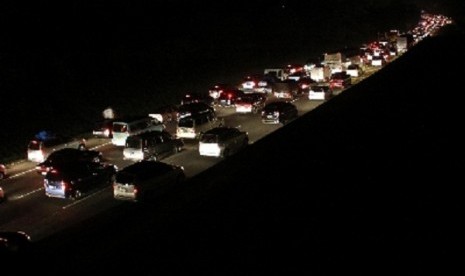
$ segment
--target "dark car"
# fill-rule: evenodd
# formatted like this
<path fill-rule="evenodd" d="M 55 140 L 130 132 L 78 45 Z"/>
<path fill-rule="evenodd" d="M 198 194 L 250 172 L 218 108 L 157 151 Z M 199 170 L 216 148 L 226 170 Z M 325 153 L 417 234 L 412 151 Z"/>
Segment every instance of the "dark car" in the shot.
<path fill-rule="evenodd" d="M 222 126 L 220 127 L 216 127 L 205 132 L 200 135 L 199 142 L 199 154 L 202 156 L 227 157 L 235 153 L 244 148 L 248 145 L 249 141 L 248 133 L 237 128 L 231 127 Z"/>
<path fill-rule="evenodd" d="M 301 78 L 298 82 L 298 92 L 299 94 L 308 93 L 310 90 L 311 86 L 315 84 L 317 82 L 309 77 L 305 77 L 307 78 Z"/>
<path fill-rule="evenodd" d="M 98 163 L 104 160 L 100 151 L 92 150 L 80 150 L 73 148 L 63 148 L 65 149 L 58 150 L 52 153 L 48 156 L 46 160 L 36 165 L 36 171 L 40 174 L 44 175 L 54 167 L 57 166 L 69 163 L 80 161 L 94 162 Z"/>
<path fill-rule="evenodd" d="M 280 123 L 284 124 L 293 119 L 298 118 L 298 112 L 297 107 L 293 104 L 289 102 L 281 101 L 273 102 L 266 105 L 262 111 L 261 115 L 263 123 L 268 124 L 276 124 Z"/>
<path fill-rule="evenodd" d="M 298 82 L 294 80 L 290 79 L 285 79 L 287 80 L 277 82 L 273 84 L 273 93 L 276 98 L 278 98 L 288 100 L 295 100 L 300 96 Z"/>
<path fill-rule="evenodd" d="M 236 89 L 230 89 L 225 91 L 219 96 L 218 100 L 218 104 L 223 107 L 231 107 L 235 105 L 236 101 L 244 95 L 244 93 L 242 90 Z"/>
<path fill-rule="evenodd" d="M 265 94 L 261 93 L 250 93 L 252 94 L 247 94 L 238 99 L 235 104 L 236 108 L 236 112 L 241 113 L 258 113 L 265 105 L 267 98 Z"/>
<path fill-rule="evenodd" d="M 174 165 L 156 161 L 146 161 L 144 160 L 133 164 L 126 167 L 117 173 L 113 185 L 113 195 L 115 199 L 135 201 L 142 199 L 148 199 L 156 197 L 173 188 L 184 181 L 186 177 L 182 166 Z"/>
<path fill-rule="evenodd" d="M 169 123 L 167 122 L 177 121 L 178 107 L 179 106 L 172 104 L 168 104 L 170 105 L 166 105 L 156 108 L 155 111 L 149 114 L 150 117 L 155 118 L 159 121 L 163 123 Z"/>
<path fill-rule="evenodd" d="M 216 101 L 217 101 L 219 97 L 224 91 L 234 89 L 234 87 L 228 84 L 222 83 L 218 83 L 213 86 L 209 88 L 209 95 Z"/>
<path fill-rule="evenodd" d="M 209 95 L 204 93 L 200 93 L 192 92 L 194 93 L 189 93 L 185 94 L 181 101 L 181 105 L 193 103 L 201 102 L 205 103 L 210 106 L 213 106 L 214 104 L 215 99 Z"/>
<path fill-rule="evenodd" d="M 112 185 L 117 170 L 116 166 L 110 164 L 90 162 L 76 162 L 74 163 L 69 163 L 55 167 L 47 173 L 44 178 L 44 187 L 46 196 L 51 197 L 64 198 L 79 199 L 84 195 L 105 185 Z"/>
<path fill-rule="evenodd" d="M 115 119 L 105 119 L 95 123 L 92 132 L 93 136 L 103 138 L 112 138 L 113 136 L 112 130 L 113 128 L 113 121 L 114 123 Z"/>
<path fill-rule="evenodd" d="M 192 116 L 200 114 L 206 114 L 206 113 L 214 115 L 215 114 L 215 109 L 209 105 L 205 103 L 201 102 L 193 102 L 195 103 L 184 104 L 180 106 L 179 105 L 177 117 L 178 121 L 181 119 L 185 117 Z"/>
<path fill-rule="evenodd" d="M 183 140 L 174 136 L 166 131 L 150 131 L 152 132 L 147 132 L 137 135 L 130 136 L 126 139 L 126 143 L 123 152 L 124 159 L 128 159 L 140 161 L 141 160 L 159 160 L 182 151 L 184 144 Z"/>
<path fill-rule="evenodd" d="M 32 244 L 31 239 L 29 235 L 22 231 L 2 231 L 0 234 L 0 257 L 11 256 L 15 256 L 22 253 L 27 253 L 31 248 Z"/>
<path fill-rule="evenodd" d="M 256 92 L 261 93 L 271 93 L 272 91 L 272 83 L 274 83 L 274 80 L 268 76 L 266 76 L 262 74 L 254 74 L 245 77 L 241 85 L 241 90 L 245 93 L 252 93 Z"/>
<path fill-rule="evenodd" d="M 347 72 L 343 71 L 341 72 L 337 72 L 332 74 L 331 76 L 330 83 L 330 87 L 333 89 L 344 89 L 351 85 L 352 84 L 351 77 Z"/>

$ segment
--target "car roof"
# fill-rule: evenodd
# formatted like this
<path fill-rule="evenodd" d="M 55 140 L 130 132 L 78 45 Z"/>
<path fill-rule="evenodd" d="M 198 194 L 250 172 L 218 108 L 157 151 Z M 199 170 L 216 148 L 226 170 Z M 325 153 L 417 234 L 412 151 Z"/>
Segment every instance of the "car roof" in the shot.
<path fill-rule="evenodd" d="M 128 166 L 117 173 L 120 174 L 128 173 L 132 174 L 137 173 L 143 171 L 156 171 L 160 170 L 164 171 L 169 167 L 173 167 L 170 165 L 162 162 L 156 161 L 149 161 L 143 160 Z"/>
<path fill-rule="evenodd" d="M 213 134 L 220 135 L 228 132 L 232 129 L 238 129 L 233 127 L 221 126 L 223 127 L 217 127 L 210 129 L 203 134 Z"/>

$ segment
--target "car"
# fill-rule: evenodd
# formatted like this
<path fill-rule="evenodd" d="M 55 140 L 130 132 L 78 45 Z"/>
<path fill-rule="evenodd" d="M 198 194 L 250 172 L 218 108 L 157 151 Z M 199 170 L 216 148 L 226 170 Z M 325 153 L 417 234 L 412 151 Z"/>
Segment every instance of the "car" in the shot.
<path fill-rule="evenodd" d="M 178 106 L 173 104 L 169 104 L 157 108 L 151 113 L 149 115 L 150 117 L 155 118 L 159 121 L 163 123 L 167 123 L 177 121 L 178 107 Z"/>
<path fill-rule="evenodd" d="M 265 94 L 261 93 L 250 93 L 252 94 L 247 94 L 241 97 L 237 100 L 235 104 L 237 114 L 238 113 L 258 113 L 265 105 L 267 98 Z"/>
<path fill-rule="evenodd" d="M 217 101 L 219 97 L 223 92 L 227 90 L 234 89 L 231 85 L 223 83 L 218 83 L 211 87 L 209 89 L 209 95 L 216 101 Z"/>
<path fill-rule="evenodd" d="M 76 162 L 63 164 L 55 167 L 46 173 L 43 182 L 45 190 L 45 195 L 49 197 L 53 197 L 65 199 L 71 199 L 76 200 L 80 199 L 85 195 L 105 185 L 112 185 L 114 181 L 114 177 L 117 171 L 117 167 L 111 164 L 91 162 L 80 162 Z"/>
<path fill-rule="evenodd" d="M 86 139 L 66 136 L 55 133 L 51 131 L 44 130 L 37 133 L 32 140 L 28 143 L 27 148 L 27 159 L 30 161 L 39 163 L 44 161 L 51 153 L 64 148 L 73 148 L 81 150 L 86 150 Z"/>
<path fill-rule="evenodd" d="M 31 249 L 32 245 L 32 241 L 30 236 L 26 233 L 22 231 L 0 231 L 0 257 L 11 256 L 15 256 L 22 253 L 27 253 Z"/>
<path fill-rule="evenodd" d="M 357 64 L 352 64 L 348 66 L 346 72 L 352 77 L 361 77 L 359 76 L 363 75 L 363 70 L 361 66 Z"/>
<path fill-rule="evenodd" d="M 81 150 L 73 148 L 63 148 L 65 149 L 58 150 L 52 153 L 48 156 L 46 160 L 36 165 L 35 169 L 37 173 L 44 175 L 54 167 L 60 165 L 64 164 L 78 161 L 99 162 L 103 161 L 102 152 L 95 150 Z"/>
<path fill-rule="evenodd" d="M 181 166 L 150 160 L 143 160 L 130 165 L 117 172 L 113 186 L 113 195 L 115 199 L 132 201 L 147 200 L 152 199 L 175 187 L 186 179 L 183 166 Z"/>
<path fill-rule="evenodd" d="M 298 82 L 298 94 L 301 94 L 308 93 L 312 85 L 313 85 L 317 82 L 309 77 L 305 77 L 307 78 L 301 78 Z"/>
<path fill-rule="evenodd" d="M 244 148 L 248 145 L 249 141 L 248 133 L 240 130 L 235 127 L 220 126 L 222 127 L 216 127 L 205 132 L 200 135 L 199 140 L 199 154 L 202 156 L 223 157 L 227 157 L 235 153 Z"/>
<path fill-rule="evenodd" d="M 288 75 L 288 79 L 289 79 L 293 80 L 297 82 L 301 79 L 306 78 L 308 77 L 307 73 L 303 70 L 304 71 L 298 71 Z"/>
<path fill-rule="evenodd" d="M 329 84 L 332 89 L 344 89 L 351 85 L 352 84 L 352 80 L 350 75 L 347 72 L 343 71 L 341 72 L 337 72 L 332 74 L 331 77 Z"/>
<path fill-rule="evenodd" d="M 7 170 L 5 165 L 4 164 L 0 164 L 0 179 L 4 179 L 7 175 Z"/>
<path fill-rule="evenodd" d="M 129 136 L 126 140 L 126 144 L 123 153 L 124 159 L 128 159 L 137 161 L 142 160 L 159 160 L 182 151 L 184 144 L 183 139 L 177 138 L 168 132 L 166 131 L 150 131 L 152 132 L 147 132 L 137 135 Z"/>
<path fill-rule="evenodd" d="M 0 202 L 2 202 L 6 200 L 5 192 L 4 191 L 2 187 L 0 185 Z"/>
<path fill-rule="evenodd" d="M 321 84 L 317 84 L 312 86 L 308 94 L 308 99 L 311 100 L 326 100 L 332 97 L 333 95 L 333 90 L 328 83 L 321 83 Z"/>
<path fill-rule="evenodd" d="M 192 116 L 200 114 L 203 114 L 207 113 L 212 115 L 210 116 L 216 117 L 216 113 L 214 108 L 211 106 L 203 102 L 194 102 L 192 103 L 180 105 L 178 109 L 177 116 L 176 116 L 178 121 L 185 117 Z"/>
<path fill-rule="evenodd" d="M 219 96 L 218 100 L 218 104 L 223 107 L 233 107 L 238 99 L 242 97 L 244 94 L 245 93 L 241 90 L 237 89 L 230 89 L 225 91 Z"/>
<path fill-rule="evenodd" d="M 113 136 L 113 131 L 112 133 L 114 119 L 103 119 L 105 120 L 98 121 L 94 123 L 94 127 L 93 128 L 92 133 L 94 137 L 105 138 L 112 138 Z"/>
<path fill-rule="evenodd" d="M 254 74 L 245 77 L 241 85 L 241 90 L 245 93 L 271 93 L 273 80 L 269 77 L 262 74 Z"/>
<path fill-rule="evenodd" d="M 295 100 L 300 96 L 298 82 L 294 80 L 290 79 L 285 79 L 287 80 L 277 82 L 273 84 L 273 93 L 276 98 L 281 99 L 291 100 Z"/>
<path fill-rule="evenodd" d="M 209 95 L 202 93 L 193 92 L 189 93 L 186 93 L 183 97 L 181 101 L 181 105 L 193 103 L 201 102 L 205 103 L 210 106 L 213 106 L 215 101 L 215 99 Z"/>
<path fill-rule="evenodd" d="M 385 65 L 386 63 L 386 62 L 383 56 L 373 56 L 372 60 L 371 61 L 371 66 L 376 67 L 380 67 Z"/>
<path fill-rule="evenodd" d="M 268 124 L 285 124 L 290 121 L 298 117 L 298 111 L 296 106 L 290 102 L 286 101 L 277 101 L 266 104 L 264 108 L 261 113 L 261 118 L 263 123 Z"/>

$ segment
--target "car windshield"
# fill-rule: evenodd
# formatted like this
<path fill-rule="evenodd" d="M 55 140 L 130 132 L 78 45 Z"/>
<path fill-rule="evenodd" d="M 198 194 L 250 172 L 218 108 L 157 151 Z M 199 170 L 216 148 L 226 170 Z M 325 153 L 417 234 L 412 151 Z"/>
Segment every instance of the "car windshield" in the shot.
<path fill-rule="evenodd" d="M 40 150 L 40 142 L 35 140 L 34 140 L 30 142 L 28 146 L 28 149 L 35 150 Z"/>
<path fill-rule="evenodd" d="M 128 137 L 126 140 L 126 148 L 141 148 L 142 142 L 141 144 L 141 139 L 138 137 Z"/>
<path fill-rule="evenodd" d="M 122 133 L 127 132 L 127 124 L 123 123 L 113 123 L 113 132 L 120 132 Z"/>
<path fill-rule="evenodd" d="M 134 175 L 129 173 L 119 172 L 121 173 L 116 174 L 116 182 L 119 183 L 129 183 L 127 184 L 134 182 Z"/>
<path fill-rule="evenodd" d="M 208 134 L 203 134 L 200 139 L 201 142 L 206 143 L 218 143 L 218 136 L 214 134 L 210 134 L 206 133 Z"/>
<path fill-rule="evenodd" d="M 194 126 L 194 122 L 192 118 L 190 117 L 186 118 L 181 118 L 178 124 L 179 127 L 183 127 L 192 128 Z"/>

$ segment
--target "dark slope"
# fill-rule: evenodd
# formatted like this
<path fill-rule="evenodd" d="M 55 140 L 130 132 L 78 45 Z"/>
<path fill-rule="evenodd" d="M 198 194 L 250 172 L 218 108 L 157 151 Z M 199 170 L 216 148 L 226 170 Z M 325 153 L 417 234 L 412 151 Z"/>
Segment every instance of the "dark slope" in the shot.
<path fill-rule="evenodd" d="M 39 261 L 39 268 L 52 274 L 64 270 L 72 274 L 95 271 L 134 271 L 144 275 L 211 272 L 220 275 L 278 274 L 293 275 L 298 273 L 333 274 L 335 270 L 354 274 L 369 273 L 377 275 L 382 273 L 409 274 L 428 272 L 435 268 L 450 269 L 459 257 L 453 253 L 463 229 L 460 225 L 463 203 L 459 188 L 463 184 L 464 150 L 463 142 L 461 89 L 454 88 L 463 79 L 463 73 L 455 67 L 465 62 L 465 54 L 462 49 L 463 36 L 455 33 L 428 39 L 372 77 L 229 159 L 197 176 L 180 189 L 162 198 L 155 204 L 128 204 L 36 244 L 34 259 Z"/>

